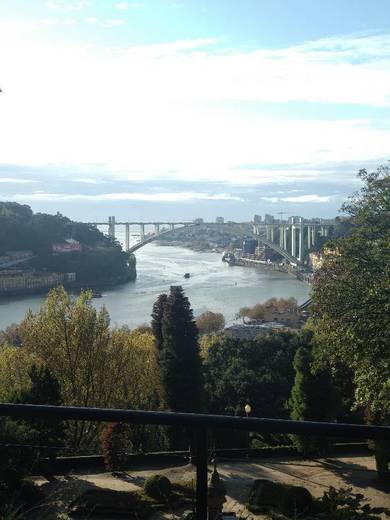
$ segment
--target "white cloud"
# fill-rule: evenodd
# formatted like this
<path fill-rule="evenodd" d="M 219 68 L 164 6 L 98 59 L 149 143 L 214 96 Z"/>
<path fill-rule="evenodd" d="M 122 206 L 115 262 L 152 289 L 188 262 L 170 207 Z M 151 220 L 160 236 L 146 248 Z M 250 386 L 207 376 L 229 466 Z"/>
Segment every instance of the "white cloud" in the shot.
<path fill-rule="evenodd" d="M 287 202 L 288 203 L 326 203 L 330 202 L 331 198 L 330 196 L 322 196 L 313 194 L 311 195 L 294 196 L 286 197 L 262 197 L 262 200 L 273 203 Z"/>
<path fill-rule="evenodd" d="M 19 178 L 7 177 L 0 177 L 0 183 L 15 184 L 32 184 L 40 182 L 36 180 L 23 179 Z"/>
<path fill-rule="evenodd" d="M 84 9 L 90 5 L 90 0 L 47 0 L 46 4 L 49 9 L 56 11 L 62 12 L 66 12 L 79 11 Z"/>
<path fill-rule="evenodd" d="M 106 20 L 101 23 L 102 26 L 107 28 L 120 26 L 124 24 L 125 22 L 124 20 L 118 19 L 113 19 L 109 20 Z"/>
<path fill-rule="evenodd" d="M 116 4 L 116 8 L 120 10 L 139 9 L 141 9 L 145 7 L 145 3 L 141 2 L 128 2 L 124 1 Z"/>
<path fill-rule="evenodd" d="M 262 184 L 292 180 L 316 180 L 333 174 L 319 169 L 320 164 L 385 159 L 389 155 L 390 126 L 377 127 L 370 119 L 341 119 L 333 120 L 287 119 L 273 120 L 256 111 L 239 110 L 246 105 L 231 102 L 254 100 L 272 102 L 308 101 L 315 103 L 345 103 L 390 107 L 390 34 L 322 40 L 284 49 L 221 49 L 215 37 L 122 48 L 99 48 L 88 45 L 62 45 L 60 41 L 44 43 L 42 26 L 36 25 L 0 32 L 0 48 L 10 49 L 0 56 L 1 86 L 5 93 L 0 98 L 0 141 L 2 145 L 2 162 L 18 164 L 103 164 L 112 176 L 141 180 L 155 172 L 157 177 L 207 181 L 214 180 L 240 184 Z M 91 16 L 82 23 L 117 25 L 123 20 L 105 21 Z M 237 170 L 237 166 L 244 164 L 261 164 L 263 168 Z M 290 164 L 307 164 L 307 168 L 293 170 Z M 340 180 L 336 172 L 333 177 Z"/>
<path fill-rule="evenodd" d="M 75 183 L 86 184 L 99 185 L 108 183 L 107 182 L 107 181 L 101 179 L 95 178 L 76 178 L 71 181 Z"/>
<path fill-rule="evenodd" d="M 90 16 L 85 19 L 85 22 L 90 25 L 94 25 L 99 26 L 105 28 L 109 28 L 121 26 L 125 24 L 125 21 L 121 19 L 99 19 L 98 17 L 94 16 Z"/>
<path fill-rule="evenodd" d="M 119 193 L 108 193 L 96 195 L 72 194 L 54 193 L 50 193 L 39 190 L 29 194 L 19 194 L 7 196 L 7 200 L 26 201 L 133 201 L 156 202 L 179 202 L 203 200 L 218 201 L 234 200 L 235 201 L 242 201 L 243 199 L 239 197 L 224 193 L 214 194 L 203 192 L 192 192 L 148 193 L 129 193 L 125 192 Z"/>

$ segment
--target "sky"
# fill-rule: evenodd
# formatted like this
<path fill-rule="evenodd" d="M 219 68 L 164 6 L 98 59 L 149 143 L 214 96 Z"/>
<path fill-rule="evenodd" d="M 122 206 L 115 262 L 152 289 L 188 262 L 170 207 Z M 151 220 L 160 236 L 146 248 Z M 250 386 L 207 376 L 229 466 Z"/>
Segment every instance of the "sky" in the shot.
<path fill-rule="evenodd" d="M 356 173 L 362 168 L 373 170 L 389 161 L 390 151 L 390 4 L 388 0 L 26 0 L 0 0 L 0 122 L 0 199 L 29 204 L 36 211 L 61 212 L 72 218 L 87 221 L 106 219 L 110 214 L 122 219 L 185 220 L 201 217 L 210 220 L 223 215 L 227 220 L 249 221 L 255 212 L 316 217 L 336 217 L 345 198 L 360 187 Z"/>

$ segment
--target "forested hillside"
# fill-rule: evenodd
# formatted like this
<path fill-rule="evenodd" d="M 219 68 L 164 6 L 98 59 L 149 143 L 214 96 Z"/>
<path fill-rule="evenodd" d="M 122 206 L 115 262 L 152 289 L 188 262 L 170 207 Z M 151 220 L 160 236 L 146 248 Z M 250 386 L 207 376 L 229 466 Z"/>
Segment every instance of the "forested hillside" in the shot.
<path fill-rule="evenodd" d="M 79 222 L 75 222 L 59 213 L 52 215 L 41 213 L 34 213 L 28 205 L 22 205 L 11 202 L 0 202 L 0 256 L 9 251 L 31 250 L 35 256 L 27 266 L 36 270 L 65 273 L 72 272 L 76 273 L 78 283 L 114 283 L 136 278 L 135 260 L 122 251 L 120 244 L 106 236 L 94 226 Z M 53 245 L 61 243 L 68 239 L 77 240 L 81 245 L 81 251 L 71 252 L 64 254 L 53 254 Z"/>

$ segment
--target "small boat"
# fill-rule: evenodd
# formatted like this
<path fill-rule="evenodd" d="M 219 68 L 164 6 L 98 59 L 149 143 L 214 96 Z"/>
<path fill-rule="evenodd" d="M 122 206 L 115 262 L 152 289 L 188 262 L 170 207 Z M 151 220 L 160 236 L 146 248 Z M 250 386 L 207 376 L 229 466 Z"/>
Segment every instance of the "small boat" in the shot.
<path fill-rule="evenodd" d="M 102 297 L 102 293 L 98 290 L 93 290 L 92 293 L 92 297 L 95 298 L 100 298 Z"/>
<path fill-rule="evenodd" d="M 184 276 L 184 278 L 188 279 L 188 277 L 189 279 L 191 275 L 190 274 L 190 273 L 185 273 Z"/>

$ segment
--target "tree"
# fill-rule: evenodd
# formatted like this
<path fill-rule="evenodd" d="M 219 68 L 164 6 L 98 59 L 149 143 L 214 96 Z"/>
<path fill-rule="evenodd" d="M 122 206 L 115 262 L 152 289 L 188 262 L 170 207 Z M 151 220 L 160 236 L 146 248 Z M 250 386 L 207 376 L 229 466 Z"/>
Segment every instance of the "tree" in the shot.
<path fill-rule="evenodd" d="M 260 320 L 273 321 L 276 316 L 283 314 L 296 315 L 298 311 L 297 299 L 291 298 L 286 299 L 282 298 L 278 299 L 273 297 L 261 304 L 257 304 L 252 307 L 244 307 L 239 310 L 238 317 L 247 318 L 254 320 Z"/>
<path fill-rule="evenodd" d="M 130 331 L 125 327 L 113 331 L 111 339 L 112 347 L 112 354 L 115 359 L 116 392 L 112 397 L 112 406 L 117 406 L 129 409 L 154 410 L 163 407 L 164 402 L 160 402 L 162 396 L 160 375 L 156 357 L 154 337 L 150 330 L 137 329 Z M 160 426 L 141 425 L 130 425 L 126 427 L 128 443 L 127 452 L 130 446 L 136 452 L 156 451 L 166 449 L 166 437 L 164 428 Z"/>
<path fill-rule="evenodd" d="M 322 268 L 316 274 L 313 287 L 313 302 L 314 314 L 311 326 L 314 330 L 318 346 L 318 355 L 334 365 L 339 361 L 354 370 L 356 389 L 356 404 L 364 408 L 369 408 L 378 421 L 387 423 L 390 419 L 390 381 L 388 367 L 390 363 L 390 351 L 388 347 L 390 342 L 390 171 L 388 167 L 381 167 L 374 174 L 361 169 L 359 176 L 363 184 L 361 190 L 357 193 L 343 206 L 343 210 L 348 214 L 353 225 L 346 237 L 333 241 L 330 245 L 334 253 L 327 256 Z"/>
<path fill-rule="evenodd" d="M 253 415 L 258 417 L 281 418 L 288 418 L 286 404 L 289 398 L 294 380 L 293 360 L 297 348 L 308 341 L 306 334 L 300 333 L 282 332 L 259 337 L 251 341 L 225 337 L 212 337 L 212 343 L 207 346 L 207 355 L 204 360 L 204 367 L 205 387 L 209 413 L 244 416 L 244 407 L 247 402 L 251 405 Z M 222 432 L 215 437 L 222 446 L 231 446 L 236 447 L 239 443 L 246 445 L 247 441 L 247 435 L 241 436 L 235 432 Z M 273 442 L 275 436 L 262 435 L 260 441 L 268 443 Z"/>
<path fill-rule="evenodd" d="M 200 315 L 196 320 L 196 325 L 198 329 L 200 335 L 209 334 L 219 331 L 225 327 L 225 319 L 222 313 L 216 313 L 208 311 Z"/>
<path fill-rule="evenodd" d="M 198 343 L 198 332 L 193 317 L 193 313 L 188 299 L 184 294 L 182 287 L 173 285 L 168 296 L 161 295 L 155 303 L 152 318 L 152 326 L 156 339 L 156 348 L 158 364 L 161 374 L 161 378 L 164 389 L 166 407 L 172 411 L 187 412 L 198 412 L 202 409 L 203 401 L 203 384 Z"/>
<path fill-rule="evenodd" d="M 29 376 L 29 371 L 34 363 L 37 361 L 37 357 L 22 348 L 5 344 L 0 347 L 0 401 L 5 402 L 12 402 L 20 393 L 28 390 L 31 384 Z"/>
<path fill-rule="evenodd" d="M 265 308 L 263 304 L 256 304 L 256 305 L 250 308 L 249 307 L 245 307 L 241 308 L 238 314 L 238 316 L 243 318 L 247 317 L 252 320 L 263 320 L 265 312 Z"/>
<path fill-rule="evenodd" d="M 307 341 L 305 334 L 301 333 L 282 332 L 258 337 L 253 341 L 226 337 L 216 337 L 213 344 L 208 346 L 208 355 L 204 362 L 204 370 L 208 409 L 209 413 L 235 415 L 243 415 L 245 403 L 250 403 L 254 414 L 260 417 L 286 417 L 286 403 L 289 397 L 294 380 L 293 360 L 297 348 Z"/>
<path fill-rule="evenodd" d="M 61 286 L 52 290 L 40 310 L 36 313 L 29 312 L 23 324 L 23 344 L 22 349 L 36 357 L 47 366 L 59 382 L 64 403 L 73 406 L 97 406 L 106 407 L 114 404 L 117 393 L 118 378 L 123 374 L 124 365 L 113 350 L 109 327 L 109 316 L 105 308 L 98 312 L 91 304 L 92 296 L 90 292 L 84 292 L 76 299 L 67 294 Z M 70 423 L 69 430 L 72 445 L 76 447 L 89 442 L 96 436 L 95 425 L 86 426 L 82 421 Z"/>
<path fill-rule="evenodd" d="M 83 292 L 78 298 L 70 297 L 62 287 L 52 291 L 38 312 L 28 314 L 20 328 L 22 344 L 18 348 L 7 343 L 0 345 L 0 400 L 5 402 L 17 399 L 24 402 L 59 404 L 61 398 L 64 405 L 154 410 L 159 407 L 159 371 L 156 358 L 154 337 L 150 330 L 142 329 L 131 331 L 126 327 L 110 329 L 109 315 L 105 309 L 99 311 L 91 304 L 91 292 Z M 69 423 L 66 433 L 69 442 L 75 450 L 97 447 L 101 428 L 94 423 L 84 423 L 80 421 Z M 131 426 L 131 440 L 136 451 L 164 449 L 164 438 L 159 427 L 148 425 Z"/>
<path fill-rule="evenodd" d="M 334 397 L 330 373 L 329 371 L 323 368 L 313 373 L 313 357 L 310 349 L 306 346 L 302 346 L 297 351 L 294 358 L 295 379 L 290 398 L 289 405 L 291 412 L 291 418 L 294 420 L 319 420 L 328 421 L 334 418 Z M 317 453 L 326 451 L 328 444 L 327 439 L 308 436 L 293 435 L 294 443 L 300 451 L 307 455 L 311 453 Z"/>
<path fill-rule="evenodd" d="M 22 335 L 21 326 L 17 324 L 13 323 L 0 332 L 0 345 L 4 344 L 8 344 L 17 347 L 21 346 L 22 342 Z"/>
<path fill-rule="evenodd" d="M 162 294 L 158 296 L 158 297 L 153 306 L 152 315 L 151 327 L 155 338 L 155 342 L 157 351 L 161 351 L 163 347 L 163 339 L 162 322 L 163 318 L 164 310 L 167 300 L 167 294 Z"/>
<path fill-rule="evenodd" d="M 62 400 L 59 382 L 56 377 L 52 374 L 49 368 L 44 366 L 37 367 L 34 363 L 29 372 L 29 376 L 31 383 L 30 388 L 21 393 L 16 401 L 20 403 L 31 404 L 42 404 L 57 406 L 62 405 Z M 38 433 L 38 441 L 41 445 L 58 447 L 64 443 L 64 426 L 62 421 L 53 419 L 33 419 L 25 421 Z M 53 455 L 53 451 L 49 451 L 49 455 Z"/>
<path fill-rule="evenodd" d="M 203 381 L 198 341 L 198 332 L 188 298 L 184 294 L 182 287 L 178 286 L 171 286 L 169 295 L 160 295 L 153 307 L 152 326 L 155 336 L 156 357 L 159 369 L 160 397 L 162 407 L 169 410 L 180 412 L 198 412 L 202 410 L 203 404 Z M 169 428 L 167 434 L 171 447 L 178 448 L 186 448 L 191 442 L 187 431 L 181 428 Z"/>
<path fill-rule="evenodd" d="M 23 508 L 28 509 L 34 505 L 34 509 L 37 510 L 37 504 L 32 504 L 31 500 L 39 499 L 34 492 L 35 486 L 32 488 L 30 483 L 25 479 L 26 476 L 34 474 L 36 459 L 34 450 L 29 446 L 37 444 L 36 432 L 22 422 L 15 421 L 5 417 L 0 417 L 0 442 L 1 446 L 0 455 L 0 518 L 7 519 L 25 518 L 22 514 Z"/>

